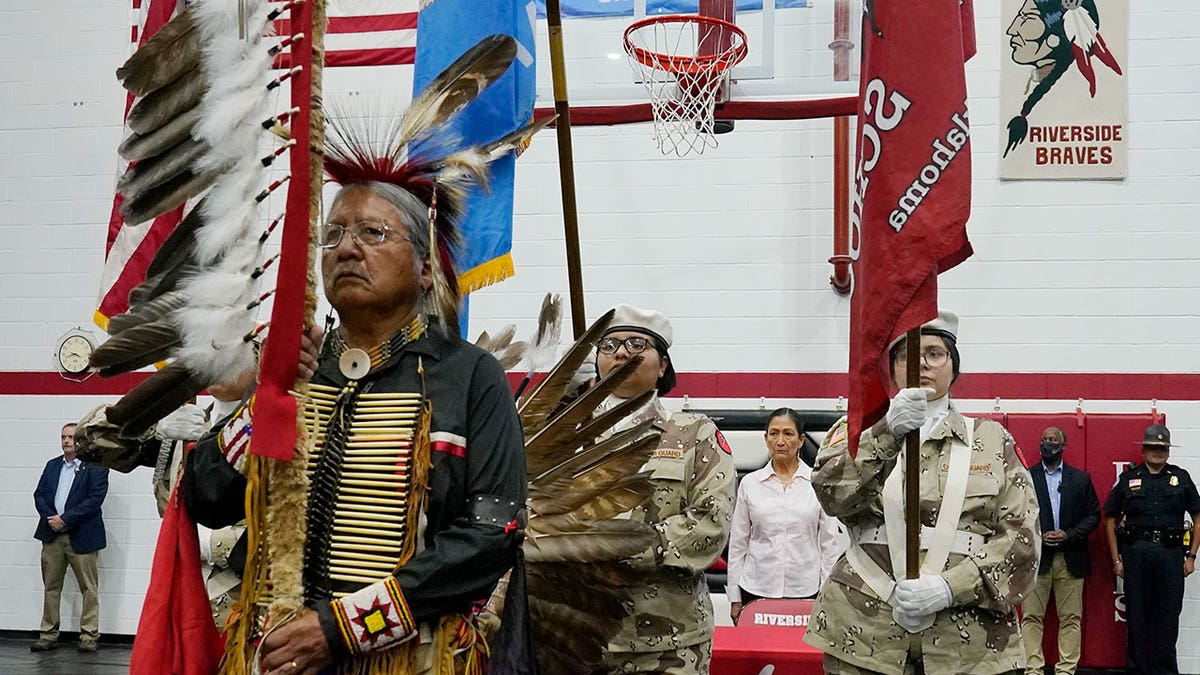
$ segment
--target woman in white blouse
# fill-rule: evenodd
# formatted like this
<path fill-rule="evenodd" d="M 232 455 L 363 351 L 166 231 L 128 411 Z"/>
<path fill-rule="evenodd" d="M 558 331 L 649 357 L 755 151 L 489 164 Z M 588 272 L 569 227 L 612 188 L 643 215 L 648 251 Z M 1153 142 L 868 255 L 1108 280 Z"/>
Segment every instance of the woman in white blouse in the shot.
<path fill-rule="evenodd" d="M 731 603 L 731 618 L 736 622 L 744 604 L 760 598 L 814 598 L 842 551 L 838 538 L 839 523 L 821 509 L 810 481 L 811 468 L 799 460 L 799 450 L 803 441 L 803 420 L 790 408 L 780 408 L 771 414 L 764 437 L 770 454 L 770 462 L 763 468 L 744 477 L 738 489 L 729 544 L 727 596 Z"/>

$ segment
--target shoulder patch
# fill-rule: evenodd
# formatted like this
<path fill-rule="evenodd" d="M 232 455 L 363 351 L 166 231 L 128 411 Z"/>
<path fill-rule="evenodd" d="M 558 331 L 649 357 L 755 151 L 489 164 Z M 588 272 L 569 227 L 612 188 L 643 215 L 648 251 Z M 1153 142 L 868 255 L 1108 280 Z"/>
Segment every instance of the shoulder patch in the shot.
<path fill-rule="evenodd" d="M 732 455 L 732 451 L 729 445 L 720 430 L 717 430 L 715 434 L 716 441 L 718 446 L 727 454 Z"/>
<path fill-rule="evenodd" d="M 828 447 L 845 440 L 848 433 L 848 425 L 846 419 L 842 417 L 827 434 L 822 445 Z"/>
<path fill-rule="evenodd" d="M 1031 466 L 1024 455 L 1022 451 L 1020 446 L 1014 442 L 1014 450 L 1020 462 L 1023 466 L 1027 467 Z"/>

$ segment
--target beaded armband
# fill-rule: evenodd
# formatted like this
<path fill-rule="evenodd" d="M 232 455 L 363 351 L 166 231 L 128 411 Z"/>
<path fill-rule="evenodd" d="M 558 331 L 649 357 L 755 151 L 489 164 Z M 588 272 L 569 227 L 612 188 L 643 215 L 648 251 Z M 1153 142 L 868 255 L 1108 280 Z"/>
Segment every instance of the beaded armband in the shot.
<path fill-rule="evenodd" d="M 249 449 L 252 429 L 251 418 L 251 412 L 253 397 L 238 409 L 218 434 L 217 440 L 220 448 L 226 459 L 237 471 L 242 472 L 246 454 Z"/>
<path fill-rule="evenodd" d="M 394 577 L 389 577 L 365 587 L 351 594 L 331 602 L 333 613 L 344 644 L 350 653 L 360 653 L 382 649 L 413 637 L 417 632 L 417 627 L 399 586 Z"/>

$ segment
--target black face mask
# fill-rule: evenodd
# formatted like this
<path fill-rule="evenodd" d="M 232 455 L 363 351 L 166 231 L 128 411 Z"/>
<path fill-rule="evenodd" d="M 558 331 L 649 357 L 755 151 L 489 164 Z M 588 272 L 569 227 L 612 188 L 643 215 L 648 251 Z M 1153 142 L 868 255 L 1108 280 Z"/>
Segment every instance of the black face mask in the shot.
<path fill-rule="evenodd" d="M 1062 444 L 1045 441 L 1042 441 L 1040 447 L 1040 453 L 1043 460 L 1050 461 L 1057 461 L 1061 456 L 1063 452 L 1063 446 Z"/>

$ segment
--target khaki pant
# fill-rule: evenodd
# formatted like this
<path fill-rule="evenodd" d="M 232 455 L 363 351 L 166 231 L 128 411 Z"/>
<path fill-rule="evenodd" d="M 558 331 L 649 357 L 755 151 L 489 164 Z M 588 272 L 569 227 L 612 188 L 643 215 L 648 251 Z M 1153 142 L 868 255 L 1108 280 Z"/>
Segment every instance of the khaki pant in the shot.
<path fill-rule="evenodd" d="M 823 658 L 823 670 L 826 675 L 883 675 L 878 671 L 874 671 L 859 667 L 837 658 L 829 654 L 825 654 Z M 927 675 L 923 663 L 911 657 L 904 665 L 903 675 Z M 1004 675 L 1021 675 L 1021 671 L 1017 670 Z"/>
<path fill-rule="evenodd" d="M 604 659 L 601 672 L 625 675 L 647 675 L 651 674 L 672 675 L 709 675 L 712 650 L 711 639 L 699 643 L 673 650 L 650 652 L 609 652 Z"/>
<path fill-rule="evenodd" d="M 41 554 L 41 570 L 45 589 L 43 615 L 40 630 L 42 640 L 54 642 L 58 640 L 60 625 L 60 609 L 62 589 L 67 567 L 71 568 L 82 593 L 83 605 L 80 620 L 80 634 L 82 642 L 95 642 L 99 636 L 98 551 L 79 555 L 71 549 L 69 533 L 56 536 L 50 543 L 44 543 Z"/>
<path fill-rule="evenodd" d="M 1035 588 L 1022 604 L 1022 633 L 1027 659 L 1027 674 L 1042 674 L 1045 664 L 1042 646 L 1044 629 L 1043 620 L 1050 595 L 1053 590 L 1059 623 L 1058 641 L 1059 659 L 1055 667 L 1055 674 L 1074 674 L 1080 659 L 1082 599 L 1084 580 L 1073 577 L 1067 569 L 1064 556 L 1057 552 L 1053 557 L 1050 571 L 1038 576 Z"/>

